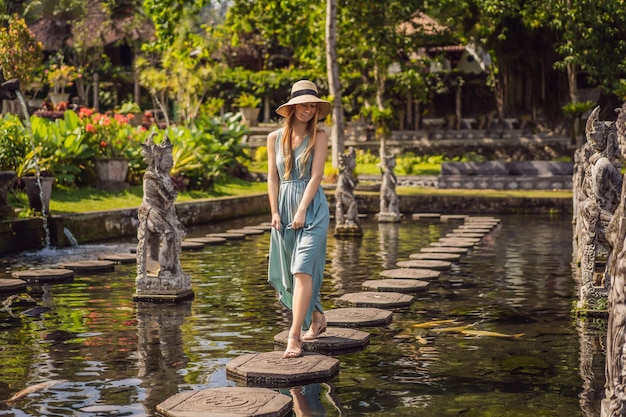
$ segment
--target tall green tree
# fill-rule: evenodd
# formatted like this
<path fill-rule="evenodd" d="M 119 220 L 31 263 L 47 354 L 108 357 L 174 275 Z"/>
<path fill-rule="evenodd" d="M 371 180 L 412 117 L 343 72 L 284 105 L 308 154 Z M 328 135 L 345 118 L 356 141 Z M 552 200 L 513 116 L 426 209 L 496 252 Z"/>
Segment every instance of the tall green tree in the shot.
<path fill-rule="evenodd" d="M 156 41 L 145 47 L 150 50 L 161 51 L 166 49 L 174 43 L 180 30 L 183 29 L 183 23 L 194 21 L 193 17 L 203 15 L 203 11 L 214 3 L 219 3 L 220 0 L 143 0 L 143 11 L 151 18 L 154 25 Z M 199 24 L 194 30 L 200 33 L 201 29 Z"/>
<path fill-rule="evenodd" d="M 339 56 L 343 74 L 350 73 L 360 73 L 362 84 L 360 91 L 364 98 L 364 106 L 369 109 L 369 115 L 376 124 L 381 142 L 381 157 L 385 152 L 385 142 L 390 133 L 390 124 L 394 117 L 392 109 L 389 104 L 386 89 L 386 84 L 390 74 L 389 69 L 392 64 L 404 61 L 420 46 L 419 37 L 421 32 L 417 30 L 411 34 L 399 30 L 401 25 L 410 21 L 413 14 L 423 8 L 423 0 L 391 0 L 377 1 L 339 0 L 340 19 Z"/>

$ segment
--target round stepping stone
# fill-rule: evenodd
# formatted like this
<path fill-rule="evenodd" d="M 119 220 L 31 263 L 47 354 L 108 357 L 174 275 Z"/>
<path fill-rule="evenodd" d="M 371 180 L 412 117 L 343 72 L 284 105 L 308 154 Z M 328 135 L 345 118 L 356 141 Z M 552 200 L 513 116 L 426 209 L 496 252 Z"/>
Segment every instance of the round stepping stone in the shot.
<path fill-rule="evenodd" d="M 426 269 L 412 268 L 401 268 L 397 269 L 393 269 L 381 271 L 379 275 L 385 278 L 408 279 L 434 279 L 439 278 L 441 273 L 438 271 Z"/>
<path fill-rule="evenodd" d="M 466 222 L 487 222 L 500 223 L 501 220 L 495 217 L 489 216 L 467 216 L 466 218 Z"/>
<path fill-rule="evenodd" d="M 480 239 L 484 237 L 486 235 L 483 233 L 463 233 L 453 232 L 445 235 L 446 238 L 462 238 L 460 239 L 471 238 Z"/>
<path fill-rule="evenodd" d="M 442 241 L 433 242 L 429 245 L 432 247 L 451 247 L 470 248 L 476 245 L 478 242 L 463 240 L 440 240 Z"/>
<path fill-rule="evenodd" d="M 223 238 L 229 240 L 242 240 L 246 238 L 246 234 L 236 233 L 211 233 L 206 235 L 208 237 L 214 237 Z"/>
<path fill-rule="evenodd" d="M 441 215 L 440 219 L 442 222 L 455 221 L 463 221 L 468 217 L 465 215 Z"/>
<path fill-rule="evenodd" d="M 60 264 L 60 267 L 63 268 L 72 270 L 76 272 L 87 273 L 92 273 L 109 272 L 114 271 L 115 267 L 115 263 L 111 261 L 103 260 L 88 260 L 84 261 L 79 261 L 71 262 Z"/>
<path fill-rule="evenodd" d="M 224 243 L 228 240 L 227 239 L 222 237 L 213 237 L 205 236 L 203 237 L 194 237 L 186 239 L 185 241 L 190 242 L 200 243 L 204 245 L 216 245 Z"/>
<path fill-rule="evenodd" d="M 249 226 L 244 226 L 244 229 L 252 229 L 261 230 L 264 232 L 272 231 L 270 230 L 272 229 L 271 225 L 253 225 Z"/>
<path fill-rule="evenodd" d="M 167 417 L 221 417 L 225 416 L 234 417 L 283 417 L 291 414 L 293 403 L 291 397 L 268 388 L 236 387 L 222 387 L 204 390 L 181 392 L 167 399 L 155 407 L 157 412 Z"/>
<path fill-rule="evenodd" d="M 414 220 L 439 220 L 441 216 L 441 214 L 437 213 L 415 213 L 410 217 Z"/>
<path fill-rule="evenodd" d="M 477 233 L 484 232 L 489 232 L 494 228 L 490 226 L 472 225 L 461 225 L 455 230 L 460 231 L 472 231 Z"/>
<path fill-rule="evenodd" d="M 451 261 L 451 262 L 460 260 L 462 254 L 454 253 L 437 253 L 433 252 L 431 253 L 418 253 L 410 254 L 409 257 L 410 259 L 423 260 L 434 260 Z"/>
<path fill-rule="evenodd" d="M 302 347 L 304 352 L 316 352 L 328 355 L 334 355 L 344 353 L 351 353 L 363 349 L 370 341 L 370 334 L 353 328 L 336 328 L 328 327 L 326 332 L 322 333 L 317 339 L 310 341 L 303 341 Z M 285 330 L 274 337 L 274 343 L 282 352 L 286 347 L 289 330 Z"/>
<path fill-rule="evenodd" d="M 252 225 L 243 227 L 246 228 L 250 227 L 253 228 L 260 228 L 263 230 L 267 231 L 271 231 L 272 227 L 270 222 L 264 222 L 257 225 Z"/>
<path fill-rule="evenodd" d="M 109 261 L 120 264 L 129 264 L 136 263 L 137 258 L 136 254 L 128 253 L 115 253 L 111 254 L 103 254 L 98 256 L 98 260 L 104 260 Z"/>
<path fill-rule="evenodd" d="M 375 308 L 335 308 L 324 312 L 327 320 L 328 326 L 345 327 L 361 327 L 384 326 L 391 322 L 393 314 L 392 311 Z"/>
<path fill-rule="evenodd" d="M 227 233 L 231 233 L 249 235 L 257 235 L 266 233 L 264 231 L 260 229 L 248 228 L 241 228 L 239 229 L 231 229 L 227 230 Z"/>
<path fill-rule="evenodd" d="M 368 290 L 389 292 L 410 293 L 425 291 L 429 287 L 429 282 L 410 279 L 380 279 L 378 280 L 368 280 L 363 282 L 362 285 L 363 289 Z"/>
<path fill-rule="evenodd" d="M 184 240 L 181 245 L 181 250 L 186 251 L 199 251 L 203 249 L 205 245 L 204 243 L 199 242 L 195 242 Z"/>
<path fill-rule="evenodd" d="M 75 274 L 73 270 L 69 269 L 51 268 L 45 269 L 17 271 L 12 273 L 13 278 L 18 278 L 27 282 L 62 282 L 72 280 Z"/>
<path fill-rule="evenodd" d="M 371 292 L 365 291 L 363 292 L 343 294 L 338 300 L 339 303 L 343 303 L 350 304 L 356 307 L 392 308 L 401 308 L 410 306 L 413 301 L 414 297 L 409 295 L 395 292 Z"/>
<path fill-rule="evenodd" d="M 439 260 L 415 259 L 417 260 L 401 261 L 396 264 L 399 268 L 408 268 L 429 269 L 443 271 L 451 268 L 451 262 L 447 261 Z"/>
<path fill-rule="evenodd" d="M 432 246 L 428 247 L 425 247 L 419 250 L 422 252 L 425 253 L 450 253 L 465 254 L 469 251 L 468 248 L 457 247 L 443 246 Z"/>
<path fill-rule="evenodd" d="M 325 381 L 337 375 L 339 368 L 339 361 L 329 356 L 308 352 L 304 352 L 299 358 L 282 358 L 283 351 L 274 351 L 270 352 L 245 354 L 234 359 L 226 364 L 227 376 L 236 381 L 246 386 L 287 387 Z"/>
<path fill-rule="evenodd" d="M 26 280 L 18 279 L 6 279 L 2 278 L 4 279 L 0 279 L 0 293 L 10 293 L 23 291 L 27 286 Z"/>

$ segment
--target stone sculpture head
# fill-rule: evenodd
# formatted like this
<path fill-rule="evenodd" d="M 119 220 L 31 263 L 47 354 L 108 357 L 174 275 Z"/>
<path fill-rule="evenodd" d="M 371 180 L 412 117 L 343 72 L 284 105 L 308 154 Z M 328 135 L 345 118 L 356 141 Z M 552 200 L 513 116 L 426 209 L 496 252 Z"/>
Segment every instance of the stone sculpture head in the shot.
<path fill-rule="evenodd" d="M 354 148 L 350 147 L 349 152 L 339 155 L 339 168 L 340 172 L 345 172 L 350 173 L 355 169 L 356 165 L 356 154 Z"/>
<path fill-rule="evenodd" d="M 587 140 L 596 152 L 602 152 L 606 150 L 608 145 L 615 141 L 615 124 L 612 122 L 607 122 L 599 120 L 600 107 L 597 106 L 587 119 L 585 131 Z"/>
<path fill-rule="evenodd" d="M 172 145 L 168 137 L 166 135 L 160 144 L 156 144 L 153 139 L 156 133 L 152 133 L 142 145 L 142 153 L 148 165 L 147 170 L 169 173 L 173 165 Z"/>
<path fill-rule="evenodd" d="M 615 123 L 616 127 L 616 132 L 619 151 L 622 159 L 626 159 L 626 101 L 621 107 L 616 109 L 616 111 L 618 114 L 617 119 Z"/>

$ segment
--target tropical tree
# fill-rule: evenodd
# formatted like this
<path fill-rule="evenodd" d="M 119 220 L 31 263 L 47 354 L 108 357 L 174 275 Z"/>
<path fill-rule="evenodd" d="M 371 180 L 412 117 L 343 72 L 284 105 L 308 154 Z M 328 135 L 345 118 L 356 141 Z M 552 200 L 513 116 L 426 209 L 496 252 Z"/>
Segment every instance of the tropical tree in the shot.
<path fill-rule="evenodd" d="M 339 157 L 344 151 L 344 116 L 341 104 L 342 93 L 339 72 L 340 70 L 337 57 L 337 0 L 327 0 L 326 19 L 326 53 L 327 73 L 329 84 L 329 90 L 333 105 L 332 109 L 331 142 L 331 158 L 333 167 L 339 168 Z"/>
<path fill-rule="evenodd" d="M 8 25 L 0 25 L 0 67 L 6 80 L 15 78 L 19 80 L 23 89 L 28 88 L 28 86 L 35 78 L 37 70 L 41 65 L 43 58 L 43 54 L 42 45 L 35 40 L 34 36 L 25 23 L 24 19 L 14 16 L 8 19 Z"/>

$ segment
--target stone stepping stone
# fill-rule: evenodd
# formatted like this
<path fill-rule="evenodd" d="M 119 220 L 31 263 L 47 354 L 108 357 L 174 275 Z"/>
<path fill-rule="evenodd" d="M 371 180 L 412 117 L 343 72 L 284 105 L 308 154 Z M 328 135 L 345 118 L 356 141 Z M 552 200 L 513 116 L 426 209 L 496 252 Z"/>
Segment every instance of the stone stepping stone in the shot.
<path fill-rule="evenodd" d="M 363 282 L 362 285 L 363 289 L 368 290 L 388 292 L 412 293 L 425 291 L 428 287 L 429 283 L 425 281 L 409 279 L 380 279 L 378 280 L 368 280 Z"/>
<path fill-rule="evenodd" d="M 199 243 L 203 245 L 216 245 L 225 243 L 228 239 L 221 237 L 213 237 L 205 236 L 203 237 L 194 237 L 185 239 L 185 241 Z"/>
<path fill-rule="evenodd" d="M 442 246 L 432 246 L 428 247 L 425 247 L 419 250 L 424 253 L 448 253 L 465 254 L 470 250 L 467 248 L 460 247 Z"/>
<path fill-rule="evenodd" d="M 20 292 L 26 289 L 27 286 L 27 282 L 21 279 L 16 279 L 2 278 L 0 281 L 0 293 L 7 293 Z"/>
<path fill-rule="evenodd" d="M 230 229 L 225 232 L 230 233 L 249 235 L 258 235 L 263 234 L 266 232 L 264 230 L 247 227 L 246 228 L 234 229 Z"/>
<path fill-rule="evenodd" d="M 244 229 L 254 229 L 261 230 L 265 232 L 271 231 L 272 228 L 271 225 L 267 224 L 268 225 L 258 225 L 244 226 Z"/>
<path fill-rule="evenodd" d="M 465 225 L 461 225 L 455 230 L 460 231 L 471 231 L 477 233 L 479 233 L 483 231 L 485 232 L 489 232 L 494 228 L 491 226 L 475 225 L 471 225 L 463 224 Z"/>
<path fill-rule="evenodd" d="M 223 238 L 229 240 L 243 240 L 247 237 L 246 236 L 245 234 L 237 233 L 211 233 L 206 235 L 206 237 L 212 237 Z"/>
<path fill-rule="evenodd" d="M 498 218 L 490 216 L 467 216 L 465 220 L 467 221 L 465 222 L 482 222 L 499 223 L 502 221 Z"/>
<path fill-rule="evenodd" d="M 413 301 L 414 297 L 410 295 L 394 292 L 371 292 L 366 291 L 362 292 L 344 294 L 336 301 L 358 307 L 390 308 L 398 308 L 409 307 Z"/>
<path fill-rule="evenodd" d="M 333 357 L 305 351 L 299 358 L 282 358 L 283 350 L 270 352 L 245 354 L 234 359 L 226 364 L 226 372 L 228 377 L 246 386 L 281 387 L 289 387 L 317 382 L 323 382 L 336 376 L 339 370 L 339 361 Z"/>
<path fill-rule="evenodd" d="M 470 248 L 476 245 L 478 242 L 463 240 L 443 240 L 441 241 L 437 241 L 430 244 L 431 247 L 451 247 Z"/>
<path fill-rule="evenodd" d="M 410 254 L 409 257 L 410 259 L 421 260 L 435 260 L 448 261 L 452 262 L 460 260 L 462 254 L 454 253 L 437 253 L 433 252 L 431 253 L 418 253 Z"/>
<path fill-rule="evenodd" d="M 327 355 L 335 355 L 345 353 L 351 353 L 362 349 L 370 343 L 370 334 L 353 328 L 338 328 L 328 327 L 326 332 L 322 333 L 317 339 L 310 341 L 303 341 L 302 347 L 304 352 L 315 352 Z M 274 337 L 274 345 L 282 351 L 286 348 L 289 330 L 285 330 Z"/>
<path fill-rule="evenodd" d="M 47 268 L 45 269 L 17 271 L 12 273 L 13 277 L 29 282 L 63 282 L 73 280 L 75 273 L 72 269 L 52 268 Z"/>
<path fill-rule="evenodd" d="M 104 260 L 113 262 L 119 264 L 129 264 L 136 263 L 137 258 L 136 254 L 128 253 L 114 253 L 110 254 L 103 254 L 98 256 L 98 260 Z"/>
<path fill-rule="evenodd" d="M 471 243 L 475 244 L 479 242 L 480 242 L 481 238 L 463 236 L 459 237 L 446 237 L 448 236 L 438 239 L 438 242 L 458 242 Z"/>
<path fill-rule="evenodd" d="M 481 239 L 486 235 L 483 233 L 473 233 L 469 232 L 467 233 L 459 232 L 452 232 L 445 235 L 446 238 L 458 238 L 463 239 L 470 238 Z"/>
<path fill-rule="evenodd" d="M 204 243 L 192 241 L 184 240 L 181 245 L 181 250 L 184 251 L 200 251 L 204 248 L 205 244 Z"/>
<path fill-rule="evenodd" d="M 327 320 L 328 326 L 345 327 L 353 328 L 360 327 L 365 327 L 384 326 L 390 323 L 392 319 L 393 313 L 392 311 L 375 308 L 351 308 L 337 308 L 325 311 L 325 315 Z"/>
<path fill-rule="evenodd" d="M 279 417 L 291 415 L 293 404 L 291 397 L 274 390 L 267 388 L 239 387 L 222 387 L 210 389 L 190 391 L 178 393 L 162 402 L 156 406 L 156 411 L 160 414 L 167 417 Z"/>
<path fill-rule="evenodd" d="M 61 268 L 73 270 L 74 272 L 89 273 L 112 272 L 115 268 L 115 263 L 111 261 L 103 260 L 88 260 L 84 261 L 77 261 L 60 264 Z"/>
<path fill-rule="evenodd" d="M 431 269 L 408 268 L 401 268 L 397 269 L 393 269 L 381 271 L 379 275 L 385 278 L 408 279 L 436 279 L 440 277 L 440 271 L 430 270 Z"/>
<path fill-rule="evenodd" d="M 427 269 L 443 271 L 441 270 L 447 270 L 451 268 L 451 262 L 443 260 L 421 259 L 414 259 L 416 260 L 403 261 L 397 262 L 396 266 L 400 268 L 410 268 Z"/>
<path fill-rule="evenodd" d="M 414 220 L 439 220 L 442 214 L 438 213 L 415 213 L 410 217 Z"/>
<path fill-rule="evenodd" d="M 440 220 L 440 221 L 444 222 L 455 221 L 465 221 L 465 219 L 469 216 L 463 215 L 441 215 Z"/>

